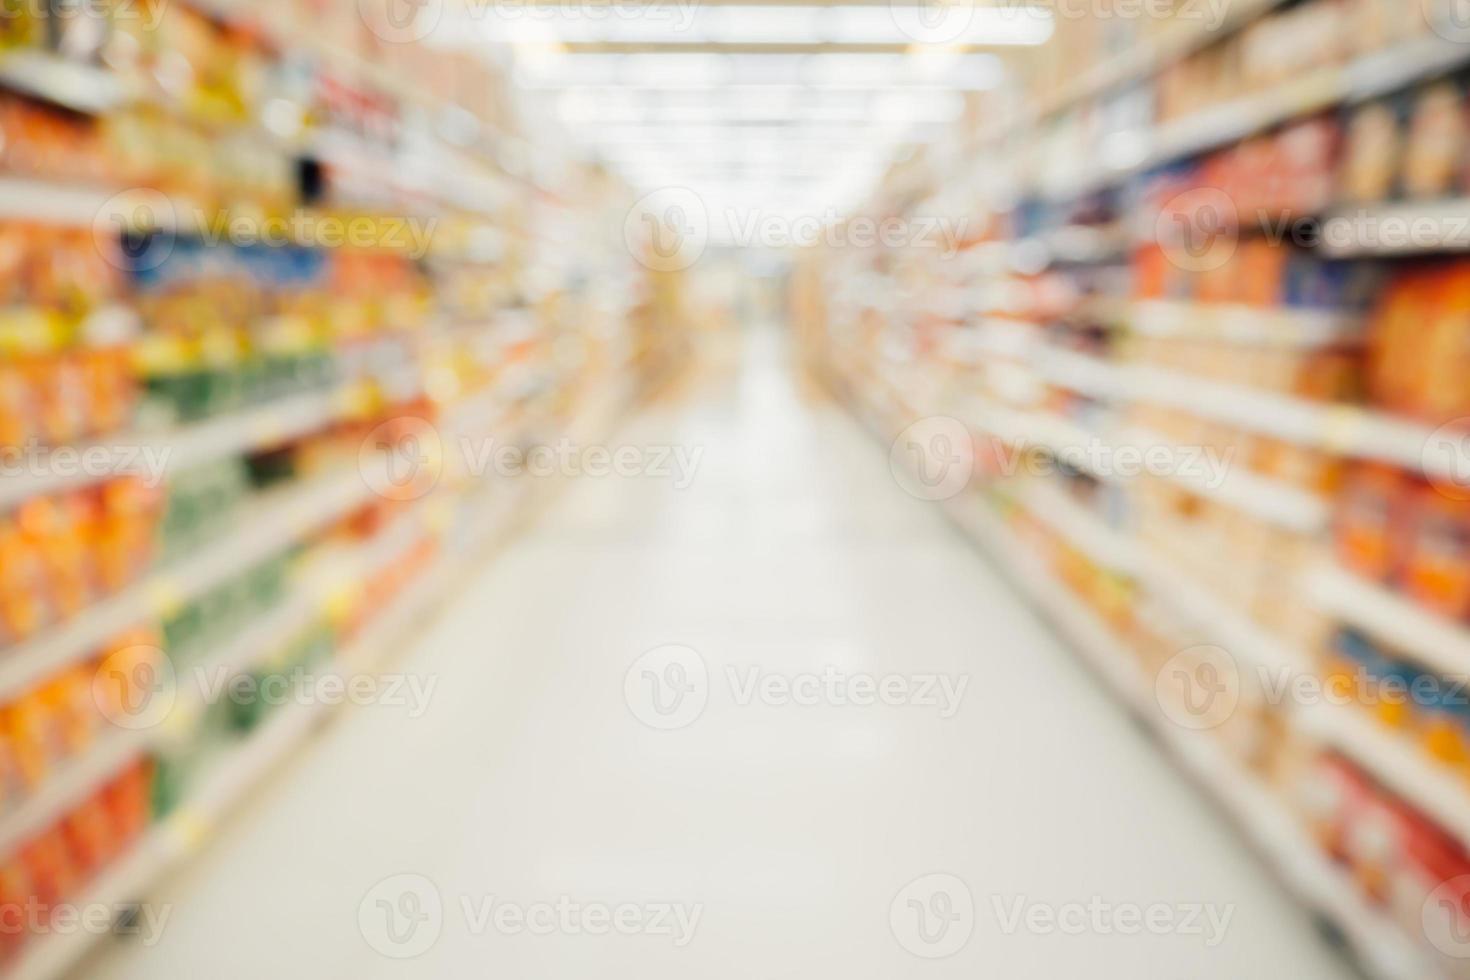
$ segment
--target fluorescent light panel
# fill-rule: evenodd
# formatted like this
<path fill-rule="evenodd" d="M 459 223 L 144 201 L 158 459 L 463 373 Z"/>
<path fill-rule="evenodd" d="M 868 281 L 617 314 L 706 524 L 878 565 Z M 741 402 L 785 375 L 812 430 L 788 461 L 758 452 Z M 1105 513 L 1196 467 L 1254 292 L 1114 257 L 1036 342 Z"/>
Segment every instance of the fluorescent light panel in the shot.
<path fill-rule="evenodd" d="M 569 125 L 646 123 L 677 124 L 681 123 L 774 122 L 870 123 L 876 121 L 952 122 L 964 112 L 964 97 L 952 91 L 913 95 L 902 93 L 826 92 L 795 89 L 779 93 L 773 98 L 731 100 L 712 89 L 705 97 L 668 100 L 655 95 L 634 95 L 613 89 L 596 95 L 584 90 L 567 93 L 558 99 L 558 113 Z"/>
<path fill-rule="evenodd" d="M 933 41 L 971 45 L 1030 46 L 1045 43 L 1053 34 L 1052 12 L 1041 6 L 982 7 L 969 0 L 936 12 L 920 4 L 862 5 L 704 5 L 688 0 L 681 3 L 585 5 L 495 3 L 485 5 L 481 31 L 489 41 L 510 43 L 745 44 L 906 44 Z"/>
<path fill-rule="evenodd" d="M 527 87 L 608 86 L 634 85 L 646 87 L 705 88 L 747 84 L 808 85 L 838 90 L 845 87 L 882 88 L 919 84 L 962 90 L 987 90 L 1001 83 L 1004 73 L 1000 60 L 991 54 L 952 54 L 927 60 L 898 53 L 746 54 L 681 53 L 579 54 L 531 62 L 517 60 L 516 81 Z"/>

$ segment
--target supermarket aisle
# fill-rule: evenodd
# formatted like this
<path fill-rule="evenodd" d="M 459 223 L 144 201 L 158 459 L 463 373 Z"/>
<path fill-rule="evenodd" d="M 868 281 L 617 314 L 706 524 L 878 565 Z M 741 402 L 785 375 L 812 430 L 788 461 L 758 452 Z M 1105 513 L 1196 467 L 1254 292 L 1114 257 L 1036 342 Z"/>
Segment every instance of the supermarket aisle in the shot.
<path fill-rule="evenodd" d="M 1252 976 L 1332 977 L 1345 970 L 1226 829 L 991 571 L 928 506 L 906 497 L 889 477 L 885 456 L 837 409 L 800 400 L 771 335 L 753 341 L 740 376 L 687 405 L 643 414 L 613 444 L 703 448 L 694 484 L 682 491 L 656 476 L 578 482 L 542 524 L 490 566 L 401 661 L 402 669 L 440 682 L 422 718 L 386 705 L 352 709 L 251 812 L 157 899 L 174 907 L 158 948 L 121 947 L 90 968 L 102 978 L 262 977 L 777 978 Z M 843 675 L 946 675 L 962 694 L 951 716 L 942 705 L 800 704 L 743 699 L 753 678 L 822 674 L 829 664 Z M 625 673 L 646 649 L 687 643 L 709 664 L 708 706 L 685 728 L 655 731 L 625 703 Z M 974 936 L 950 958 L 925 963 L 904 948 L 943 953 L 964 912 L 906 883 L 933 872 L 962 878 L 974 898 Z M 1128 926 L 1128 911 L 1162 903 L 1174 918 L 1167 936 Z M 642 933 L 593 935 L 598 907 L 611 918 L 636 905 Z M 913 898 L 931 915 L 929 944 L 904 925 Z M 586 921 L 560 917 L 575 904 Z"/>

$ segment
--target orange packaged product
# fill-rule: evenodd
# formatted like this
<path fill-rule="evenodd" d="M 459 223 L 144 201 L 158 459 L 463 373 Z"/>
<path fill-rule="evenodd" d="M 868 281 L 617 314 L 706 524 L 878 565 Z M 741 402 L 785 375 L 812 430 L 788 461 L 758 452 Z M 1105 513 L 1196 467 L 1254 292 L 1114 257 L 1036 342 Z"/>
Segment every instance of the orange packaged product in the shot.
<path fill-rule="evenodd" d="M 134 686 L 158 674 L 163 638 L 152 628 L 140 627 L 117 635 L 100 653 L 100 657 L 91 674 L 89 693 L 95 705 L 105 717 L 127 717 L 132 714 L 142 692 Z"/>
<path fill-rule="evenodd" d="M 1436 423 L 1457 418 L 1470 412 L 1470 339 L 1470 262 L 1462 262 L 1446 268 L 1438 278 L 1437 287 L 1432 294 L 1427 323 L 1417 324 L 1424 338 L 1421 361 L 1414 372 L 1418 396 L 1413 407 L 1422 416 Z"/>
<path fill-rule="evenodd" d="M 1237 255 L 1239 291 L 1239 300 L 1247 305 L 1268 309 L 1273 309 L 1280 305 L 1283 296 L 1287 263 L 1290 256 L 1289 250 L 1262 237 L 1244 243 Z"/>
<path fill-rule="evenodd" d="M 25 943 L 29 933 L 29 910 L 34 900 L 30 879 L 23 862 L 18 857 L 10 856 L 0 867 L 0 962 L 7 961 L 13 957 Z"/>
<path fill-rule="evenodd" d="M 108 815 L 117 847 L 121 849 L 141 835 L 151 819 L 152 762 L 145 759 L 127 770 L 124 774 L 104 788 L 100 797 Z"/>
<path fill-rule="evenodd" d="M 86 427 L 85 381 L 78 362 L 70 356 L 52 354 L 27 358 L 23 363 L 36 403 L 40 436 L 46 442 L 53 445 L 62 445 L 76 442 L 84 435 Z"/>
<path fill-rule="evenodd" d="M 1138 248 L 1133 254 L 1132 266 L 1134 295 L 1141 300 L 1160 300 L 1179 298 L 1172 295 L 1169 284 L 1178 271 L 1173 270 L 1163 249 L 1157 246 Z"/>
<path fill-rule="evenodd" d="M 103 590 L 115 591 L 135 580 L 151 562 L 157 526 L 164 504 L 164 492 L 150 485 L 142 477 L 122 477 L 103 484 L 98 491 L 100 502 L 100 520 L 96 541 L 96 555 L 99 575 Z"/>
<path fill-rule="evenodd" d="M 74 810 L 62 821 L 61 830 L 69 851 L 73 857 L 79 874 L 87 878 L 104 866 L 117 854 L 119 847 L 107 809 L 100 796 L 88 800 Z"/>
<path fill-rule="evenodd" d="M 1401 588 L 1418 603 L 1449 618 L 1459 619 L 1470 616 L 1470 502 L 1453 500 L 1426 485 L 1415 493 L 1404 520 L 1405 558 L 1399 577 Z"/>
<path fill-rule="evenodd" d="M 0 643 L 11 644 L 23 642 L 55 618 L 42 558 L 13 520 L 0 517 Z"/>
<path fill-rule="evenodd" d="M 60 615 L 67 617 L 74 615 L 86 606 L 91 598 L 89 567 L 90 560 L 79 517 L 63 498 L 37 497 L 26 501 L 16 509 L 16 519 L 22 535 L 43 563 L 51 597 Z"/>
<path fill-rule="evenodd" d="M 34 839 L 22 849 L 21 856 L 31 884 L 39 915 L 44 918 L 57 904 L 76 894 L 81 881 L 60 829 L 53 828 Z"/>
<path fill-rule="evenodd" d="M 0 710 L 0 727 L 11 746 L 27 793 L 33 792 L 44 782 L 54 763 L 63 756 L 61 739 L 49 707 L 35 692 L 19 698 Z"/>
<path fill-rule="evenodd" d="M 39 696 L 51 714 L 63 754 L 70 756 L 80 753 L 92 742 L 96 735 L 100 719 L 92 694 L 93 671 L 86 665 L 78 665 L 66 671 L 41 689 Z"/>
<path fill-rule="evenodd" d="M 86 351 L 78 355 L 86 393 L 87 416 L 85 426 L 89 434 L 102 435 L 123 430 L 128 425 L 137 401 L 138 393 L 130 366 L 129 354 L 121 347 Z"/>
<path fill-rule="evenodd" d="M 1406 476 L 1395 468 L 1365 463 L 1353 469 L 1345 483 L 1335 516 L 1334 541 L 1338 560 L 1347 569 L 1371 581 L 1387 583 L 1396 572 L 1400 563 L 1399 529 L 1402 519 L 1402 507 L 1412 487 Z"/>
<path fill-rule="evenodd" d="M 1412 412 L 1419 398 L 1427 347 L 1426 320 L 1433 316 L 1430 308 L 1431 298 L 1436 288 L 1437 273 L 1433 271 L 1418 271 L 1397 278 L 1387 287 L 1373 315 L 1370 338 L 1368 384 L 1370 398 L 1377 404 L 1393 411 Z"/>
<path fill-rule="evenodd" d="M 31 439 L 39 436 L 38 413 L 27 377 L 18 364 L 10 361 L 0 352 L 0 448 L 23 446 Z"/>
<path fill-rule="evenodd" d="M 1232 260 L 1219 265 L 1211 263 L 1196 276 L 1194 299 L 1199 303 L 1212 305 L 1229 303 L 1236 300 L 1238 293 L 1237 285 L 1241 272 L 1238 252 Z"/>

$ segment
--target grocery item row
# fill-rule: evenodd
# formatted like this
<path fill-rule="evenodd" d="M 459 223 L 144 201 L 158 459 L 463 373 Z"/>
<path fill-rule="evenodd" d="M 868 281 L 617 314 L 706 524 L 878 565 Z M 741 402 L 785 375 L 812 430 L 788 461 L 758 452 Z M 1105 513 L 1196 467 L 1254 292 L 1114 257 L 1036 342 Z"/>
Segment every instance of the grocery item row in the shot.
<path fill-rule="evenodd" d="M 1020 114 L 1024 129 L 1000 128 L 999 134 L 1034 162 L 1023 178 L 1051 200 L 1064 201 L 1080 191 L 1108 188 L 1143 170 L 1178 163 L 1217 147 L 1344 102 L 1362 102 L 1399 89 L 1417 79 L 1451 71 L 1465 63 L 1453 4 L 1396 5 L 1391 15 L 1375 0 L 1319 0 L 1290 4 L 1269 1 L 1262 3 L 1236 2 L 1207 17 L 1187 4 L 1175 6 L 1172 21 L 1190 31 L 1189 43 L 1173 57 L 1134 59 L 1126 71 L 1104 77 L 1101 84 L 1061 102 L 1048 102 L 1046 78 L 1039 72 L 1032 78 L 1033 100 L 1045 109 L 1041 118 Z M 1218 166 L 1255 175 L 1280 190 L 1294 185 L 1304 191 L 1323 190 L 1321 168 L 1336 148 L 1335 121 L 1296 128 L 1294 136 L 1254 143 Z M 1067 34 L 1089 24 L 1103 25 L 1136 53 L 1149 51 L 1148 27 L 1170 21 L 1155 9 L 1128 16 L 1099 10 L 1092 16 L 1059 18 L 1059 41 L 1037 61 L 1038 67 L 1067 48 Z M 1441 154 L 1444 117 L 1426 107 L 1421 164 Z M 1410 179 L 1399 189 L 1428 192 L 1429 186 Z M 1279 174 L 1259 168 L 1271 156 L 1278 158 Z M 1301 168 L 1315 171 L 1301 184 Z"/>

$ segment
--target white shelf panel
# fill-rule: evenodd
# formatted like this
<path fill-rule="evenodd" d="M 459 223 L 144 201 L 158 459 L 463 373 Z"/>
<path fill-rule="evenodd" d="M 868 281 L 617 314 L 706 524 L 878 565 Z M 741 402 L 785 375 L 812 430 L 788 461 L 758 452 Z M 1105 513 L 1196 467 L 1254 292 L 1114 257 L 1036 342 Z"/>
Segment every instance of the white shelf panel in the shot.
<path fill-rule="evenodd" d="M 1055 488 L 1044 483 L 1028 488 L 1023 504 L 1027 510 L 1099 565 L 1125 575 L 1133 575 L 1137 567 L 1137 557 L 1132 539 L 1107 525 L 1099 518 Z"/>
<path fill-rule="evenodd" d="M 1362 339 L 1364 331 L 1364 318 L 1325 311 L 1256 308 L 1239 304 L 1208 304 L 1174 301 L 1151 300 L 1133 303 L 1129 319 L 1134 332 L 1151 337 L 1173 337 L 1258 346 L 1276 346 L 1296 348 L 1314 348 Z"/>
<path fill-rule="evenodd" d="M 1306 579 L 1308 591 L 1313 601 L 1321 610 L 1390 644 L 1434 670 L 1453 675 L 1470 675 L 1470 627 L 1439 615 L 1381 585 L 1366 580 L 1338 566 L 1324 563 L 1311 570 Z"/>
<path fill-rule="evenodd" d="M 1044 377 L 1056 384 L 1096 398 L 1142 402 L 1177 408 L 1188 413 L 1337 454 L 1386 462 L 1455 481 L 1464 465 L 1449 439 L 1434 439 L 1434 430 L 1424 424 L 1355 406 L 1326 404 L 1145 365 L 1119 366 L 1094 358 L 1052 349 L 1039 355 L 1037 367 Z"/>
<path fill-rule="evenodd" d="M 1470 249 L 1470 198 L 1456 198 L 1445 200 L 1373 204 L 1340 208 L 1329 213 L 1324 219 L 1322 250 L 1332 257 L 1398 256 L 1444 252 L 1462 252 Z"/>
<path fill-rule="evenodd" d="M 75 447 L 78 454 L 97 452 L 119 464 L 103 473 L 74 466 L 71 473 L 7 477 L 0 485 L 0 511 L 39 494 L 55 493 L 130 474 L 146 475 L 147 454 L 164 463 L 164 475 L 204 463 L 269 447 L 318 430 L 340 417 L 338 391 L 306 393 L 180 428 L 153 433 L 128 433 Z M 131 470 L 121 464 L 132 461 Z"/>
<path fill-rule="evenodd" d="M 1270 523 L 1302 534 L 1313 535 L 1325 529 L 1330 519 L 1330 506 L 1323 497 L 1251 472 L 1245 466 L 1222 460 L 1225 470 L 1218 482 L 1210 476 L 1186 471 L 1183 466 L 1174 467 L 1165 478 L 1198 496 L 1214 500 Z M 1178 448 L 1155 433 L 1135 428 L 1127 433 L 1123 441 L 1145 452 L 1160 447 L 1168 448 L 1181 460 Z"/>
<path fill-rule="evenodd" d="M 118 76 L 103 68 L 85 65 L 38 50 L 16 50 L 0 55 L 0 86 L 80 112 L 90 114 L 101 113 L 120 106 L 132 97 Z"/>
<path fill-rule="evenodd" d="M 30 221 L 74 227 L 92 227 L 109 201 L 119 192 L 118 188 L 94 187 L 48 180 L 0 175 L 0 220 Z"/>
<path fill-rule="evenodd" d="M 1105 483 L 1126 482 L 1113 467 L 1093 464 L 1097 456 L 1116 458 L 1117 447 L 1129 446 L 1146 455 L 1150 450 L 1165 449 L 1177 463 L 1160 475 L 1194 494 L 1224 503 L 1276 525 L 1305 534 L 1317 533 L 1327 525 L 1331 509 L 1322 497 L 1256 474 L 1222 459 L 1224 470 L 1218 479 L 1208 471 L 1202 448 L 1191 462 L 1184 451 L 1153 433 L 1135 428 L 1110 441 L 1064 419 L 1044 412 L 1021 412 L 980 403 L 970 413 L 977 426 L 1015 447 L 1040 446 Z"/>

